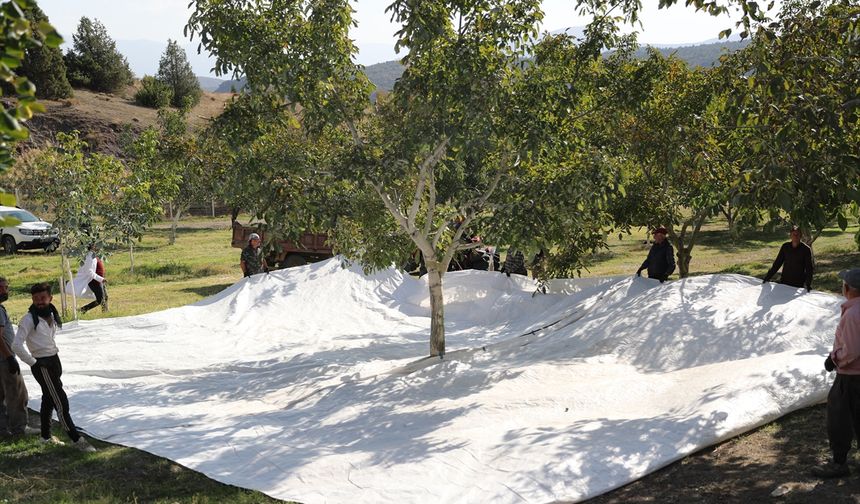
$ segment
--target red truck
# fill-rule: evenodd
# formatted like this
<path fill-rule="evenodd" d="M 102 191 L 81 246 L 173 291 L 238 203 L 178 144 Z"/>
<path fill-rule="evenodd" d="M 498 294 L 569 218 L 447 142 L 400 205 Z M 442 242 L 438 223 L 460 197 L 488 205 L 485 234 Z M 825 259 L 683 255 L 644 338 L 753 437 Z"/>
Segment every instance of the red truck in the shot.
<path fill-rule="evenodd" d="M 271 267 L 283 268 L 303 265 L 312 262 L 316 262 L 333 257 L 332 249 L 327 243 L 328 238 L 327 234 L 304 233 L 297 243 L 286 240 L 280 240 L 276 243 L 279 245 L 266 256 L 267 264 Z M 245 226 L 234 220 L 232 226 L 232 247 L 243 248 L 248 245 L 250 233 L 257 232 L 265 244 L 265 236 L 263 230 L 250 226 Z"/>

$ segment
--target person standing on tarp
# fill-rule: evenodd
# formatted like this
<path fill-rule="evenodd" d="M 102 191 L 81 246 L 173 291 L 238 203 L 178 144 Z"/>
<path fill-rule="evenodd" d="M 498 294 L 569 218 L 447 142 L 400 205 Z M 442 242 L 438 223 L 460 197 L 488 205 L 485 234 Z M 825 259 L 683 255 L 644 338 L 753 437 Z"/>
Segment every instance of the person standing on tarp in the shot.
<path fill-rule="evenodd" d="M 15 437 L 26 434 L 28 414 L 27 406 L 28 400 L 28 393 L 20 370 L 20 366 L 12 350 L 14 339 L 13 327 L 9 319 L 5 307 L 1 304 L 8 299 L 8 281 L 0 276 L 0 332 L 0 357 L 3 357 L 0 361 L 0 437 Z"/>
<path fill-rule="evenodd" d="M 665 227 L 658 227 L 654 232 L 654 243 L 650 249 L 647 257 L 635 274 L 641 277 L 641 272 L 647 269 L 648 277 L 659 280 L 661 283 L 665 282 L 674 271 L 676 266 L 673 248 L 666 238 L 667 236 L 667 231 Z"/>
<path fill-rule="evenodd" d="M 52 302 L 51 286 L 47 283 L 38 283 L 31 287 L 32 304 L 27 314 L 22 317 L 16 333 L 12 348 L 19 358 L 31 367 L 32 374 L 41 387 L 42 393 L 40 412 L 41 428 L 41 443 L 63 445 L 62 441 L 51 435 L 51 422 L 54 409 L 60 423 L 72 441 L 75 448 L 88 452 L 96 451 L 78 431 L 69 413 L 69 402 L 61 381 L 62 367 L 56 344 L 56 333 L 63 326 L 59 314 Z"/>
<path fill-rule="evenodd" d="M 768 282 L 781 267 L 782 273 L 779 283 L 799 288 L 804 286 L 808 293 L 810 290 L 814 267 L 811 248 L 801 241 L 801 231 L 797 225 L 791 227 L 790 236 L 790 241 L 783 244 L 772 266 L 763 279 L 763 283 Z"/>
<path fill-rule="evenodd" d="M 843 282 L 842 292 L 846 300 L 841 306 L 841 316 L 835 332 L 833 347 L 824 364 L 825 369 L 829 372 L 836 370 L 837 373 L 827 399 L 827 433 L 833 460 L 821 466 L 813 468 L 812 475 L 822 478 L 833 478 L 847 476 L 850 471 L 846 460 L 855 435 L 860 436 L 860 267 L 838 273 Z"/>
<path fill-rule="evenodd" d="M 252 233 L 249 237 L 248 245 L 242 250 L 240 258 L 240 264 L 244 277 L 248 277 L 268 270 L 261 246 L 261 237 L 256 233 Z"/>

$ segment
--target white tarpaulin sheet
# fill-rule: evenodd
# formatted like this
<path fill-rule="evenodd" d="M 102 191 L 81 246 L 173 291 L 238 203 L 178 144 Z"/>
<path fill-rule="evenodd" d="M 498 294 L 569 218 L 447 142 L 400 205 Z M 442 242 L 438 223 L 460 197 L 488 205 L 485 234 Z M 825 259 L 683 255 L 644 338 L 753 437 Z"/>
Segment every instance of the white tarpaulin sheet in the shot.
<path fill-rule="evenodd" d="M 413 362 L 429 352 L 429 299 L 426 282 L 391 270 L 368 276 L 335 260 L 244 279 L 214 296 L 189 306 L 140 316 L 68 324 L 57 338 L 74 419 L 93 436 L 169 458 L 218 480 L 304 503 L 457 502 L 541 502 L 581 500 L 623 485 L 690 453 L 825 398 L 829 380 L 821 367 L 838 320 L 840 298 L 735 275 L 702 276 L 663 284 L 635 277 L 555 281 L 547 294 L 534 295 L 535 284 L 527 278 L 470 270 L 445 275 L 447 356 Z M 26 372 L 33 398 L 38 402 L 38 386 Z"/>

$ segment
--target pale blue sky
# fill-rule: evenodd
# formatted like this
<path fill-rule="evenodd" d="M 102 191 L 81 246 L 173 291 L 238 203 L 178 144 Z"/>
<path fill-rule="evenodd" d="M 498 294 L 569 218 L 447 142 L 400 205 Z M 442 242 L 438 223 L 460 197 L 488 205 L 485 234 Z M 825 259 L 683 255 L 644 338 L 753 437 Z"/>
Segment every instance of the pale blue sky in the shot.
<path fill-rule="evenodd" d="M 168 38 L 188 42 L 181 33 L 188 18 L 188 0 L 39 0 L 39 4 L 60 32 L 69 42 L 81 16 L 100 19 L 122 50 L 124 41 L 150 41 L 165 45 Z M 733 23 L 728 17 L 715 18 L 682 6 L 661 10 L 657 9 L 658 0 L 644 0 L 643 29 L 639 39 L 642 43 L 679 45 L 694 43 L 716 38 L 720 30 L 731 27 Z M 396 26 L 392 25 L 384 9 L 392 0 L 360 0 L 353 3 L 359 24 L 352 34 L 360 50 L 359 62 L 366 65 L 394 59 L 393 44 Z M 575 15 L 573 0 L 544 0 L 543 5 L 546 15 L 544 27 L 547 31 L 586 24 L 588 20 Z M 189 55 L 196 72 L 205 74 L 206 58 L 193 58 Z M 149 68 L 135 68 L 135 58 L 128 56 L 136 73 L 152 73 Z"/>

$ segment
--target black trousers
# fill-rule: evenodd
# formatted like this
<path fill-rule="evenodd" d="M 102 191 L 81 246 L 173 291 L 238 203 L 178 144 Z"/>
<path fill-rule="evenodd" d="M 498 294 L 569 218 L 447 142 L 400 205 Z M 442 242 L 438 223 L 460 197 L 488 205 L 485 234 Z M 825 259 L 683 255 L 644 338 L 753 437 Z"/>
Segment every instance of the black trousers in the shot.
<path fill-rule="evenodd" d="M 62 373 L 62 366 L 58 355 L 47 357 L 37 358 L 38 366 L 32 368 L 33 373 L 42 390 L 42 397 L 40 410 L 41 430 L 41 437 L 46 439 L 51 437 L 51 422 L 53 410 L 56 410 L 59 421 L 73 442 L 77 442 L 80 436 L 69 413 L 69 404 L 67 396 L 62 387 L 61 377 Z"/>
<path fill-rule="evenodd" d="M 828 396 L 827 405 L 827 429 L 829 442 L 834 462 L 841 464 L 846 463 L 848 454 L 855 436 L 860 440 L 860 375 L 849 375 L 837 374 Z"/>
<path fill-rule="evenodd" d="M 87 285 L 97 298 L 92 302 L 82 307 L 80 311 L 85 312 L 102 304 L 104 296 L 103 287 L 101 283 L 96 280 L 91 280 Z"/>

